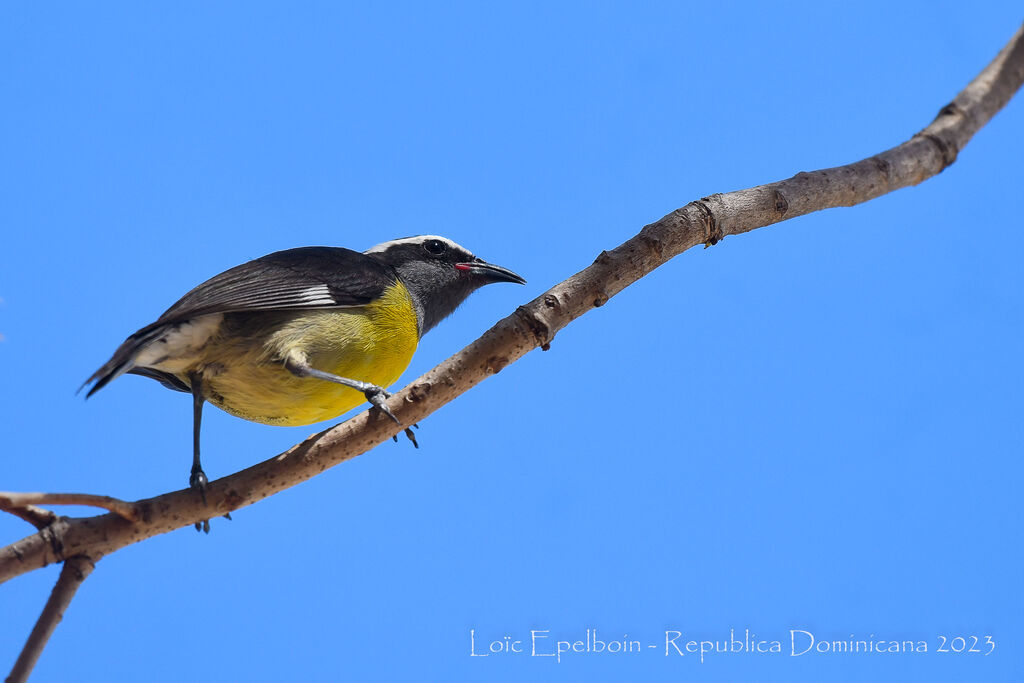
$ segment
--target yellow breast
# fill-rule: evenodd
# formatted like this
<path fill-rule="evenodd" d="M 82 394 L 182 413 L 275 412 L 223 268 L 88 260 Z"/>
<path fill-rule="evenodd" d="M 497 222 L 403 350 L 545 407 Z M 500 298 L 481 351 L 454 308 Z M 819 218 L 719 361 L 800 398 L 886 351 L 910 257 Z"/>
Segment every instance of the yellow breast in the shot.
<path fill-rule="evenodd" d="M 276 312 L 259 321 L 247 320 L 245 330 L 233 335 L 230 330 L 203 349 L 203 370 L 210 401 L 230 413 L 248 420 L 277 425 L 303 425 L 334 418 L 367 401 L 361 392 L 322 379 L 297 377 L 283 368 L 282 359 L 295 350 L 303 353 L 311 367 L 344 377 L 386 387 L 396 381 L 408 365 L 418 344 L 417 316 L 408 290 L 400 283 L 387 289 L 381 298 L 363 307 L 306 311 L 291 314 Z"/>

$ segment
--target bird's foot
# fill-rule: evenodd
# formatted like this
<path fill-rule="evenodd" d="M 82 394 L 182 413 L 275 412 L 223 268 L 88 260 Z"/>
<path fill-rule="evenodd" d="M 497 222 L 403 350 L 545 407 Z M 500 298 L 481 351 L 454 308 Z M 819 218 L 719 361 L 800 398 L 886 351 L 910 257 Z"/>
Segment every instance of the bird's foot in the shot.
<path fill-rule="evenodd" d="M 206 487 L 208 483 L 208 479 L 205 473 L 202 469 L 193 469 L 189 481 L 191 489 L 199 491 L 204 507 L 207 505 L 206 493 Z M 209 519 L 195 522 L 195 528 L 197 532 L 200 531 L 205 533 L 209 533 L 210 529 Z"/>
<path fill-rule="evenodd" d="M 380 387 L 375 385 L 371 385 L 364 390 L 364 395 L 371 404 L 380 410 L 400 426 L 403 424 L 400 421 L 392 412 L 387 405 L 385 401 L 393 395 Z M 409 427 L 404 427 L 404 433 L 416 448 L 418 448 L 418 443 L 414 433 Z M 397 433 L 393 438 L 397 443 L 398 439 Z M 419 424 L 413 424 L 412 427 L 419 428 Z"/>
<path fill-rule="evenodd" d="M 401 425 L 401 423 L 386 404 L 386 400 L 392 395 L 381 387 L 375 385 L 371 385 L 364 390 L 364 395 L 369 402 L 393 420 L 396 424 Z"/>
<path fill-rule="evenodd" d="M 191 488 L 198 491 L 200 493 L 204 506 L 207 504 L 205 492 L 208 483 L 208 479 L 205 473 L 202 469 L 193 469 L 190 476 L 189 483 Z"/>

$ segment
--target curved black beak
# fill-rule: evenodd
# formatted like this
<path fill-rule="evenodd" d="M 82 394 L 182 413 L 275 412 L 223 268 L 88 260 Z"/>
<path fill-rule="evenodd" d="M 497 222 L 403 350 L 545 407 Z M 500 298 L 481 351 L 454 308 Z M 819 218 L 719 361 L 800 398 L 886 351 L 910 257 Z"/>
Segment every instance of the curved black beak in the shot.
<path fill-rule="evenodd" d="M 517 274 L 510 270 L 500 266 L 486 262 L 476 257 L 474 261 L 454 264 L 456 268 L 463 271 L 467 271 L 473 274 L 484 278 L 489 282 L 510 282 L 520 284 L 526 284 L 526 280 Z"/>

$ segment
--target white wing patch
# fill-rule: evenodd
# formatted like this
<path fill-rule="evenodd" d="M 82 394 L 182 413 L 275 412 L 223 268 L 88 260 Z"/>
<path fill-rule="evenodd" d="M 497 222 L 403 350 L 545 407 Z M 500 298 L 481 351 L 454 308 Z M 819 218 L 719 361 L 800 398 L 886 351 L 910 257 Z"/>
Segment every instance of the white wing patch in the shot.
<path fill-rule="evenodd" d="M 299 299 L 302 303 L 317 306 L 333 306 L 337 303 L 331 294 L 329 288 L 325 283 L 308 288 L 299 294 Z"/>

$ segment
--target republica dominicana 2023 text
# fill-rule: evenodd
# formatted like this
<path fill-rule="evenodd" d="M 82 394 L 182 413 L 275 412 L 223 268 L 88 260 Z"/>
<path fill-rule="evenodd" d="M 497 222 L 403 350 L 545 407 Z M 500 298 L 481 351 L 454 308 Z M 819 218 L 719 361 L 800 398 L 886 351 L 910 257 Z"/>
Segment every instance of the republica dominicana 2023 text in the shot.
<path fill-rule="evenodd" d="M 519 635 L 502 634 L 497 636 L 474 629 L 469 632 L 470 657 L 524 656 L 550 658 L 559 663 L 566 657 L 585 655 L 631 655 L 647 653 L 671 657 L 691 657 L 702 663 L 712 657 L 726 655 L 769 655 L 795 657 L 822 655 L 915 655 L 932 653 L 966 656 L 987 656 L 995 650 L 996 643 L 991 635 L 939 635 L 926 639 L 906 637 L 887 637 L 874 634 L 819 635 L 808 629 L 789 629 L 780 637 L 763 637 L 748 629 L 729 629 L 728 637 L 709 638 L 686 633 L 681 630 L 666 629 L 654 638 L 642 640 L 625 635 L 609 638 L 590 628 L 569 638 L 553 635 L 550 629 L 531 629 Z"/>

